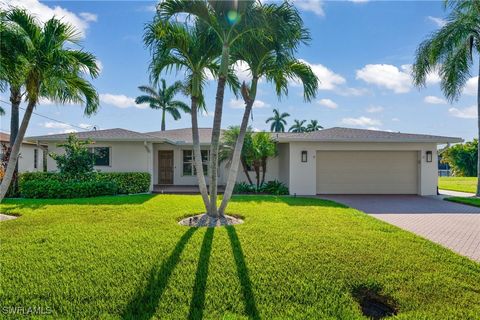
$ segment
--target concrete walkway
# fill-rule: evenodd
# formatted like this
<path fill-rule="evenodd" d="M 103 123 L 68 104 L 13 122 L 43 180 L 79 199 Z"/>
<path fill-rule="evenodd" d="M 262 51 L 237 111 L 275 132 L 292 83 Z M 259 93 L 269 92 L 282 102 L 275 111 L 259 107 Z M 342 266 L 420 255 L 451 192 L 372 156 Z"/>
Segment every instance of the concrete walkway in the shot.
<path fill-rule="evenodd" d="M 423 237 L 440 244 L 460 254 L 480 262 L 480 208 L 440 200 L 433 197 L 425 197 L 410 195 L 321 195 L 320 198 L 338 202 L 365 212 L 376 218 L 417 234 Z"/>
<path fill-rule="evenodd" d="M 441 189 L 439 190 L 440 196 L 449 197 L 473 197 L 476 195 L 473 193 L 461 192 L 457 191 L 445 190 Z"/>

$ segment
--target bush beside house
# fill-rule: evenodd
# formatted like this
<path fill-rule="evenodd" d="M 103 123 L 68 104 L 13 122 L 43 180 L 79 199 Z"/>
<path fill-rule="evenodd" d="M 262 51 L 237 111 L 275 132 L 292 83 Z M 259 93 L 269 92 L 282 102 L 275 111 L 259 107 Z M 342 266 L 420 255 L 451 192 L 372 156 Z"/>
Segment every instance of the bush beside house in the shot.
<path fill-rule="evenodd" d="M 244 182 L 236 183 L 233 192 L 235 194 L 260 194 L 283 195 L 289 195 L 289 190 L 287 186 L 281 182 L 276 180 L 273 180 L 263 184 L 258 187 L 258 189 L 256 185 L 250 184 Z"/>

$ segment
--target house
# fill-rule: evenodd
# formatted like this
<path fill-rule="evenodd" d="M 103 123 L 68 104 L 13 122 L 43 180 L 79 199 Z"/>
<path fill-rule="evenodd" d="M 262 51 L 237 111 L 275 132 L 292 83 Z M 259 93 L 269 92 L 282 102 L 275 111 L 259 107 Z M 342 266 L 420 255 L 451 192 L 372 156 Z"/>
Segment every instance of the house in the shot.
<path fill-rule="evenodd" d="M 19 157 L 18 162 L 18 168 L 19 172 L 27 172 L 44 171 L 44 159 L 46 159 L 46 146 L 24 140 L 21 145 Z M 3 146 L 9 147 L 10 134 L 0 133 L 0 159 L 3 159 Z"/>
<path fill-rule="evenodd" d="M 266 175 L 266 181 L 276 179 L 288 185 L 291 194 L 304 195 L 327 194 L 407 194 L 430 195 L 436 194 L 438 169 L 437 154 L 437 145 L 442 144 L 463 142 L 460 138 L 335 127 L 310 133 L 271 133 L 278 144 L 278 156 L 269 160 Z M 90 150 L 97 154 L 95 168 L 107 172 L 125 172 L 132 171 L 148 172 L 152 174 L 151 189 L 156 185 L 197 185 L 193 166 L 191 128 L 142 133 L 118 128 L 105 130 L 82 132 L 77 134 L 80 139 L 91 139 L 95 142 Z M 68 134 L 58 134 L 28 138 L 33 142 L 47 145 L 49 151 L 62 152 L 55 146 L 67 138 Z M 203 127 L 200 131 L 200 140 L 205 167 L 208 162 L 208 153 L 211 130 Z M 229 170 L 222 164 L 219 171 L 219 184 L 225 184 Z M 47 161 L 48 171 L 56 170 L 55 162 L 50 157 Z M 245 175 L 240 169 L 238 181 L 246 181 Z"/>

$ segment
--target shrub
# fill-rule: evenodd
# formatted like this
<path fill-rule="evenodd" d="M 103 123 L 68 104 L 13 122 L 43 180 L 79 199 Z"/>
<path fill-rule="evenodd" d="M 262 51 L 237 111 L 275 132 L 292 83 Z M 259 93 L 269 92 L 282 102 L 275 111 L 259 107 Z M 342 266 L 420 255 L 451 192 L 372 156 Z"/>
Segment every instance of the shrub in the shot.
<path fill-rule="evenodd" d="M 144 193 L 149 191 L 151 179 L 151 174 L 144 172 L 114 172 L 110 173 L 98 173 L 96 178 L 100 181 L 108 181 L 113 182 L 117 185 L 119 194 L 125 194 Z"/>
<path fill-rule="evenodd" d="M 238 194 L 260 193 L 276 195 L 288 195 L 289 193 L 288 187 L 280 181 L 274 180 L 263 184 L 257 189 L 255 185 L 251 185 L 247 183 L 243 182 L 237 183 L 234 188 L 233 193 Z"/>
<path fill-rule="evenodd" d="M 65 152 L 62 154 L 50 153 L 50 156 L 55 160 L 60 173 L 66 177 L 77 180 L 88 180 L 90 174 L 94 173 L 94 155 L 88 150 L 88 146 L 93 142 L 90 140 L 82 141 L 78 139 L 76 135 L 72 133 L 68 137 L 66 142 L 56 145 L 63 148 Z"/>
<path fill-rule="evenodd" d="M 240 194 L 251 193 L 255 193 L 256 191 L 256 187 L 245 182 L 240 182 L 235 184 L 233 191 L 234 194 Z"/>
<path fill-rule="evenodd" d="M 109 195 L 115 195 L 117 192 L 117 187 L 114 182 L 104 181 L 67 181 L 61 181 L 52 179 L 50 180 L 31 180 L 22 183 L 20 190 L 22 197 L 29 198 L 76 198 L 91 197 Z"/>

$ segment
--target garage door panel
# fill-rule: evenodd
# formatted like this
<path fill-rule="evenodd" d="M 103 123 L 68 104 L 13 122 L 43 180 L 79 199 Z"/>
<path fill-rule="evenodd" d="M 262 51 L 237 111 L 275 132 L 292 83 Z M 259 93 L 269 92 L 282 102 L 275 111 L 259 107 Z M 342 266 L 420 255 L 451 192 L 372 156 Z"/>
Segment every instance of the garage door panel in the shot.
<path fill-rule="evenodd" d="M 317 193 L 324 194 L 417 194 L 418 174 L 417 151 L 317 151 Z"/>

